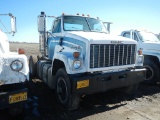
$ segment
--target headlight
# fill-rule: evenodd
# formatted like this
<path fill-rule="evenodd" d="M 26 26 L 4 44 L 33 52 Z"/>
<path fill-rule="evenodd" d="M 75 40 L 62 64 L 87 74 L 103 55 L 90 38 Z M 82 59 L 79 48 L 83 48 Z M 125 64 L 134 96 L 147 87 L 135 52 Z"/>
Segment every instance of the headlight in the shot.
<path fill-rule="evenodd" d="M 142 64 L 143 62 L 143 56 L 138 56 L 137 62 L 138 64 Z"/>
<path fill-rule="evenodd" d="M 75 61 L 74 61 L 73 65 L 74 69 L 77 69 L 81 67 L 81 61 L 77 60 Z"/>
<path fill-rule="evenodd" d="M 23 63 L 19 60 L 16 60 L 12 62 L 10 66 L 12 70 L 16 71 L 20 71 L 23 67 Z"/>

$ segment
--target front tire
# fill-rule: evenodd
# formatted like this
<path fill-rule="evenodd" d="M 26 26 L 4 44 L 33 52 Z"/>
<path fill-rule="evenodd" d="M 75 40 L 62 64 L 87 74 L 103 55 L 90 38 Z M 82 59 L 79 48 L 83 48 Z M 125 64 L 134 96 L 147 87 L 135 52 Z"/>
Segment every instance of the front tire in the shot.
<path fill-rule="evenodd" d="M 75 94 L 71 94 L 71 85 L 70 80 L 67 73 L 66 72 L 63 68 L 60 68 L 57 73 L 56 76 L 55 81 L 56 79 L 56 91 L 55 89 L 57 101 L 65 108 L 69 110 L 74 110 L 78 108 L 80 99 L 80 96 Z"/>
<path fill-rule="evenodd" d="M 151 59 L 145 59 L 144 62 L 144 68 L 146 68 L 146 72 L 145 83 L 152 84 L 156 84 L 159 78 L 160 69 L 158 67 L 158 63 L 157 63 L 153 60 L 152 62 Z"/>
<path fill-rule="evenodd" d="M 37 77 L 37 69 L 36 71 L 37 65 L 37 58 L 34 56 L 30 56 L 29 59 L 29 67 L 30 77 Z"/>

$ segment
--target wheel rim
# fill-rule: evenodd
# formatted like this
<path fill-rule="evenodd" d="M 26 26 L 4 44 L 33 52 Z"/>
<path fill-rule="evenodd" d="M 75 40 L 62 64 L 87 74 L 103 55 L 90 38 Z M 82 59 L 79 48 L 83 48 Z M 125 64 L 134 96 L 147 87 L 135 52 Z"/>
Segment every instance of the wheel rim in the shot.
<path fill-rule="evenodd" d="M 147 80 L 151 80 L 153 78 L 154 72 L 152 68 L 149 66 L 147 65 L 143 67 L 147 68 L 146 69 L 146 75 L 145 79 Z"/>
<path fill-rule="evenodd" d="M 68 92 L 67 85 L 64 79 L 60 77 L 59 76 L 57 83 L 57 94 L 60 101 L 60 102 L 65 103 L 67 100 L 68 96 Z"/>

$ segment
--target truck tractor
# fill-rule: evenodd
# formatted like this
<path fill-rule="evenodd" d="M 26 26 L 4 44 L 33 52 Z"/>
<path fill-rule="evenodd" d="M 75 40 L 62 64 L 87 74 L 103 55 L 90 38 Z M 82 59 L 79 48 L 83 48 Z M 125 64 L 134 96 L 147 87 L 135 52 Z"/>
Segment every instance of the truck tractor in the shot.
<path fill-rule="evenodd" d="M 144 59 L 144 66 L 146 69 L 146 75 L 145 80 L 144 82 L 148 84 L 157 84 L 155 83 L 160 82 L 160 41 L 155 34 L 152 33 L 145 30 L 126 30 L 121 33 L 121 36 L 125 37 L 130 38 L 138 42 L 137 47 L 143 51 Z"/>
<path fill-rule="evenodd" d="M 16 17 L 15 17 L 10 13 L 8 14 L 0 14 L 0 22 L 1 26 L 0 33 L 0 109 L 8 108 L 10 114 L 14 116 L 15 115 L 21 115 L 19 114 L 23 113 L 24 107 L 24 103 L 26 103 L 28 99 L 27 97 L 28 91 L 24 84 L 28 79 L 29 81 L 29 69 L 27 61 L 27 57 L 24 54 L 24 49 L 22 48 L 20 48 L 16 51 L 18 52 L 10 52 L 9 47 L 9 42 L 6 34 L 8 33 L 14 35 L 16 31 Z M 5 24 L 5 23 L 10 22 L 6 20 L 11 20 L 11 30 L 8 30 L 8 29 Z"/>
<path fill-rule="evenodd" d="M 62 14 L 60 17 L 48 16 L 42 11 L 38 18 L 39 45 L 42 56 L 38 56 L 37 59 L 30 55 L 29 63 L 30 75 L 33 77 L 38 77 L 44 81 L 50 88 L 55 90 L 55 95 L 58 103 L 69 110 L 74 110 L 78 108 L 81 96 L 84 95 L 107 91 L 108 90 L 118 88 L 125 88 L 126 91 L 137 88 L 136 86 L 144 79 L 145 75 L 145 69 L 142 68 L 143 64 L 143 57 L 142 52 L 137 49 L 137 42 L 133 40 L 123 37 L 110 35 L 107 29 L 111 22 L 103 22 L 98 18 L 93 18 L 88 15 L 87 16 L 76 14 L 78 15 L 70 15 Z M 53 23 L 51 30 L 47 31 L 46 25 L 47 17 L 54 18 Z M 107 23 L 107 25 L 103 24 Z"/>

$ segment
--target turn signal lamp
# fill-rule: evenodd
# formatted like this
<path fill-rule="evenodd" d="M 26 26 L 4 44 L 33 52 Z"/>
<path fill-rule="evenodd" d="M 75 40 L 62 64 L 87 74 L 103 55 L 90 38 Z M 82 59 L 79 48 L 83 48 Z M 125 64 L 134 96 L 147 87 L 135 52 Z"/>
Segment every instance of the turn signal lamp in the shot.
<path fill-rule="evenodd" d="M 25 54 L 25 50 L 22 48 L 20 48 L 16 51 L 18 51 L 18 54 Z"/>
<path fill-rule="evenodd" d="M 142 55 L 142 50 L 141 47 L 138 51 L 138 55 Z"/>
<path fill-rule="evenodd" d="M 79 52 L 74 52 L 73 55 L 74 58 L 78 58 L 80 54 Z"/>

